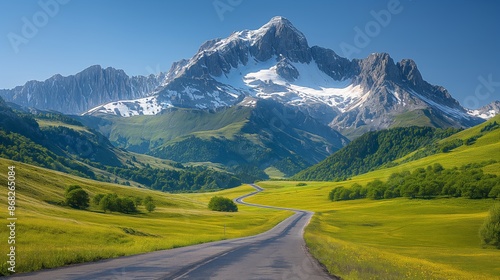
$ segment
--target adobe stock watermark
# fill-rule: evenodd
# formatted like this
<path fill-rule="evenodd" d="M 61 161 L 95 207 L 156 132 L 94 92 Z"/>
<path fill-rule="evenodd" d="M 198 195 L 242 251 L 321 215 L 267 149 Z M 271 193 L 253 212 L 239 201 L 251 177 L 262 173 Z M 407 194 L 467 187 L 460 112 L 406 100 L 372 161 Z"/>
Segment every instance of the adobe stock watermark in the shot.
<path fill-rule="evenodd" d="M 151 75 L 158 76 L 162 74 L 162 73 L 161 69 L 160 64 L 156 64 L 155 68 L 151 67 L 153 66 L 148 65 L 145 69 L 147 72 L 149 77 Z"/>
<path fill-rule="evenodd" d="M 23 24 L 21 28 L 20 33 L 11 32 L 6 35 L 14 52 L 17 54 L 19 53 L 20 49 L 19 47 L 23 44 L 25 45 L 38 34 L 39 30 L 44 27 L 49 23 L 50 18 L 54 18 L 60 11 L 60 6 L 67 4 L 71 0 L 42 0 L 38 1 L 39 8 L 41 9 L 34 13 L 30 18 L 26 17 L 22 17 L 21 20 Z"/>
<path fill-rule="evenodd" d="M 242 0 L 213 0 L 212 4 L 220 20 L 220 21 L 224 21 L 224 14 L 228 12 L 231 12 L 244 1 Z"/>
<path fill-rule="evenodd" d="M 404 8 L 401 4 L 399 0 L 390 0 L 387 4 L 387 8 L 379 11 L 378 12 L 374 10 L 370 11 L 370 15 L 372 16 L 372 20 L 368 21 L 363 28 L 356 26 L 354 28 L 355 33 L 352 44 L 346 42 L 342 42 L 339 46 L 342 52 L 344 57 L 351 59 L 353 54 L 361 53 L 361 50 L 367 47 L 371 42 L 373 38 L 377 37 L 381 33 L 383 28 L 387 27 L 391 22 L 394 15 L 400 14 Z"/>
<path fill-rule="evenodd" d="M 483 101 L 489 98 L 495 92 L 496 88 L 500 88 L 500 81 L 493 81 L 493 75 L 489 74 L 486 78 L 482 76 L 477 77 L 479 83 L 476 87 L 473 96 L 469 96 L 465 98 L 463 103 L 466 108 L 478 108 L 480 105 L 480 101 Z"/>

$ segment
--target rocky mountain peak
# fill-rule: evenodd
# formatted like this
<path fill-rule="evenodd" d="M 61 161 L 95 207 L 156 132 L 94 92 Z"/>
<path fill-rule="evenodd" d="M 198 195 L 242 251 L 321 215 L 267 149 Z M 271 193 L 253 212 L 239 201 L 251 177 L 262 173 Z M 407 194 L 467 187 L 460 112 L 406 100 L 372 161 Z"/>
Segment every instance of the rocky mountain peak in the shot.
<path fill-rule="evenodd" d="M 361 60 L 357 60 L 360 71 L 359 76 L 355 79 L 358 84 L 362 85 L 365 89 L 369 89 L 380 86 L 386 81 L 398 81 L 401 79 L 401 75 L 399 69 L 394 62 L 390 55 L 386 53 L 373 53 L 366 58 Z"/>
<path fill-rule="evenodd" d="M 311 60 L 311 56 L 307 40 L 303 33 L 296 29 L 290 21 L 283 17 L 278 16 L 273 18 L 259 29 L 251 32 L 252 40 L 250 51 L 254 57 L 261 61 L 265 61 L 269 59 L 273 56 L 277 56 L 282 55 L 288 58 L 293 62 L 309 63 Z"/>
<path fill-rule="evenodd" d="M 403 80 L 409 83 L 413 86 L 419 87 L 423 85 L 424 81 L 418 69 L 416 64 L 414 60 L 408 59 L 403 59 L 402 61 L 397 63 L 397 66 L 400 70 L 402 74 Z"/>

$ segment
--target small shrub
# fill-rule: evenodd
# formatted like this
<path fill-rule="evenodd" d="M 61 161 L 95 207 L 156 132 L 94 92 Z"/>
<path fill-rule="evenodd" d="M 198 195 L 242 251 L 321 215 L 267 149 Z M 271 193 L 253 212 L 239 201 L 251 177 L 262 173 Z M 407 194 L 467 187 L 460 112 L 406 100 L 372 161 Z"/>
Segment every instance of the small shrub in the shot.
<path fill-rule="evenodd" d="M 150 213 L 154 211 L 156 207 L 156 206 L 151 200 L 149 203 L 148 201 L 145 205 L 146 210 Z"/>
<path fill-rule="evenodd" d="M 213 211 L 230 212 L 235 212 L 239 211 L 237 206 L 231 199 L 223 197 L 215 196 L 216 197 L 212 197 L 209 203 L 208 208 Z"/>
<path fill-rule="evenodd" d="M 149 213 L 153 212 L 155 210 L 156 206 L 154 202 L 152 197 L 150 196 L 146 196 L 146 198 L 144 200 L 144 205 L 146 209 Z"/>
<path fill-rule="evenodd" d="M 89 201 L 90 201 L 88 193 L 81 188 L 82 187 L 75 185 L 73 185 L 68 187 L 66 191 L 65 198 L 66 205 L 76 209 L 85 209 L 89 207 Z"/>
<path fill-rule="evenodd" d="M 479 231 L 480 239 L 486 244 L 493 245 L 500 249 L 500 203 L 496 203 L 490 208 L 489 215 L 485 220 Z"/>

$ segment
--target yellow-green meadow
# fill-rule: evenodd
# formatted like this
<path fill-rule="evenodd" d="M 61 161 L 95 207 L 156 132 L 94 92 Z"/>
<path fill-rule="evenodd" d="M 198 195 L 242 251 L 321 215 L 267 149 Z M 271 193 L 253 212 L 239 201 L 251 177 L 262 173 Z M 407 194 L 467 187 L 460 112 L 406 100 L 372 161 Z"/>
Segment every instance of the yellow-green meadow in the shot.
<path fill-rule="evenodd" d="M 254 191 L 249 185 L 214 193 L 194 194 L 170 194 L 149 190 L 98 182 L 16 162 L 0 159 L 0 181 L 7 182 L 7 166 L 16 165 L 16 218 L 16 272 L 25 272 L 71 264 L 142 253 L 224 239 L 253 235 L 269 229 L 290 215 L 291 212 L 257 208 L 239 205 L 239 211 L 235 213 L 214 212 L 207 209 L 207 204 L 212 196 L 217 195 L 233 198 Z M 142 197 L 153 195 L 157 208 L 150 214 L 140 205 L 138 214 L 104 213 L 93 205 L 87 210 L 78 210 L 58 205 L 64 198 L 65 187 L 76 184 L 80 186 L 92 196 L 101 193 L 116 193 L 121 196 Z M 7 274 L 6 256 L 9 246 L 7 242 L 8 228 L 4 225 L 0 230 L 0 235 L 4 241 L 1 274 Z M 1 204 L 7 208 L 7 195 L 0 197 Z M 7 218 L 5 209 L 3 217 Z"/>

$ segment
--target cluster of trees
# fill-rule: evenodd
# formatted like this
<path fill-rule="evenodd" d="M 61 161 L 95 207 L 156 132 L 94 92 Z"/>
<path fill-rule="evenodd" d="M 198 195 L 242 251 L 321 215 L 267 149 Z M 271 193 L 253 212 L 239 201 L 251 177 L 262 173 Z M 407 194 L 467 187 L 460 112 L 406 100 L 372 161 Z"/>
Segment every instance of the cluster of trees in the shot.
<path fill-rule="evenodd" d="M 148 166 L 143 168 L 131 167 L 127 168 L 123 167 L 107 167 L 107 171 L 127 180 L 131 180 L 144 185 L 152 189 L 159 190 L 166 192 L 177 192 L 202 191 L 210 191 L 235 187 L 241 185 L 241 181 L 238 178 L 231 174 L 210 169 L 203 167 L 192 167 L 181 170 L 166 169 L 152 168 Z"/>
<path fill-rule="evenodd" d="M 365 173 L 374 170 L 383 166 L 390 166 L 394 160 L 402 157 L 413 151 L 447 137 L 459 131 L 453 128 L 443 129 L 437 129 L 429 127 L 402 127 L 385 130 L 366 133 L 332 155 L 319 164 L 298 173 L 291 179 L 296 180 L 335 181 L 342 181 L 352 176 Z"/>
<path fill-rule="evenodd" d="M 208 205 L 208 208 L 213 211 L 230 212 L 235 212 L 239 211 L 237 206 L 231 199 L 223 197 L 217 196 L 213 196 L 215 197 L 212 197 Z"/>
<path fill-rule="evenodd" d="M 477 140 L 486 134 L 496 129 L 500 128 L 500 125 L 495 121 L 488 123 L 481 129 L 479 133 L 468 138 L 464 140 L 460 139 L 455 139 L 441 143 L 439 142 L 434 142 L 429 145 L 418 151 L 414 154 L 403 161 L 403 162 L 407 162 L 416 160 L 427 156 L 439 153 L 446 153 L 451 151 L 463 145 L 469 146 L 474 144 Z"/>
<path fill-rule="evenodd" d="M 309 166 L 304 160 L 299 157 L 295 155 L 284 158 L 272 165 L 287 176 L 290 176 L 295 174 L 303 170 Z"/>
<path fill-rule="evenodd" d="M 139 212 L 137 208 L 140 205 L 144 205 L 145 209 L 149 212 L 155 211 L 156 206 L 152 197 L 151 196 L 147 196 L 143 199 L 139 197 L 121 197 L 114 193 L 112 194 L 97 194 L 93 199 L 93 203 L 101 210 L 105 212 L 118 212 L 127 214 Z"/>
<path fill-rule="evenodd" d="M 495 121 L 491 122 L 490 122 L 483 127 L 480 132 L 482 133 L 492 131 L 496 129 L 500 128 L 500 124 L 499 124 Z"/>
<path fill-rule="evenodd" d="M 43 146 L 20 134 L 11 132 L 7 132 L 0 130 L 0 157 L 6 158 L 25 163 L 47 168 L 86 178 L 96 179 L 95 173 L 86 166 L 72 159 L 60 156 Z"/>
<path fill-rule="evenodd" d="M 93 204 L 101 210 L 105 212 L 119 212 L 128 214 L 138 212 L 137 206 L 143 205 L 148 212 L 153 212 L 156 208 L 155 202 L 151 196 L 147 196 L 143 199 L 139 197 L 121 197 L 114 193 L 112 194 L 98 194 L 93 197 Z M 69 206 L 76 209 L 87 209 L 90 205 L 90 199 L 89 195 L 81 186 L 75 185 L 70 185 L 65 192 L 65 205 Z"/>
<path fill-rule="evenodd" d="M 465 197 L 473 199 L 489 198 L 500 198 L 500 178 L 492 174 L 485 174 L 481 168 L 485 166 L 496 162 L 495 160 L 479 164 L 468 164 L 460 168 L 444 169 L 441 165 L 437 163 L 426 168 L 418 168 L 412 172 L 406 171 L 398 173 L 393 173 L 386 182 L 377 179 L 368 183 L 364 187 L 356 183 L 349 188 L 341 186 L 334 188 L 329 194 L 329 199 L 333 201 L 360 199 L 362 198 L 379 199 L 385 199 L 398 197 L 421 198 L 431 198 L 439 196 L 456 197 Z"/>
<path fill-rule="evenodd" d="M 114 193 L 112 194 L 97 194 L 93 199 L 94 204 L 99 207 L 99 209 L 106 213 L 107 211 L 112 212 L 119 212 L 128 214 L 130 213 L 134 213 L 138 212 L 136 202 L 133 197 L 120 197 Z"/>

